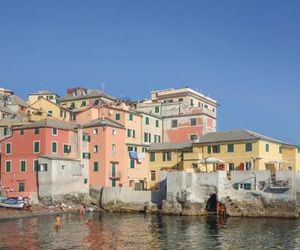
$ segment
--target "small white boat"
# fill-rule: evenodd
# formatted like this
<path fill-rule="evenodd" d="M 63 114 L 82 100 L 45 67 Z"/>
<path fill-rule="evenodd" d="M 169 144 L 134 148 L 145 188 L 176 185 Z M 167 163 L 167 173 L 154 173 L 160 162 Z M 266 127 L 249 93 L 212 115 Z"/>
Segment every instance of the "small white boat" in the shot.
<path fill-rule="evenodd" d="M 5 198 L 1 197 L 0 200 L 0 206 L 8 208 L 23 208 L 24 206 L 24 201 L 22 200 L 10 198 Z"/>

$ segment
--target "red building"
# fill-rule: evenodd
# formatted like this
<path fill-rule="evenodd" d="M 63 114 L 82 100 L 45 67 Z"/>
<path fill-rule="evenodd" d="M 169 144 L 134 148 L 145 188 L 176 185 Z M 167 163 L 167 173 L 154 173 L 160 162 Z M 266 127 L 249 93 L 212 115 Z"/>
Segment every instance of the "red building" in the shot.
<path fill-rule="evenodd" d="M 73 158 L 78 157 L 77 140 L 77 133 L 74 125 L 57 120 L 51 119 L 45 119 L 40 121 L 13 129 L 11 136 L 1 141 L 1 184 L 2 190 L 6 191 L 7 197 L 15 197 L 19 196 L 26 197 L 30 196 L 34 199 L 37 199 L 38 195 L 38 169 L 44 166 L 39 166 L 39 157 L 45 155 L 49 155 Z"/>

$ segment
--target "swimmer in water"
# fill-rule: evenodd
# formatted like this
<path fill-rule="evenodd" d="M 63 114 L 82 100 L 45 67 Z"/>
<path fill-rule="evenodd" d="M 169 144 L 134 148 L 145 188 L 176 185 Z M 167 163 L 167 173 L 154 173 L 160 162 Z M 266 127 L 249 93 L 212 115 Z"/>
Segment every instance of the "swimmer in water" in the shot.
<path fill-rule="evenodd" d="M 61 218 L 58 214 L 55 219 L 55 226 L 57 229 L 61 226 L 62 222 L 61 224 Z"/>

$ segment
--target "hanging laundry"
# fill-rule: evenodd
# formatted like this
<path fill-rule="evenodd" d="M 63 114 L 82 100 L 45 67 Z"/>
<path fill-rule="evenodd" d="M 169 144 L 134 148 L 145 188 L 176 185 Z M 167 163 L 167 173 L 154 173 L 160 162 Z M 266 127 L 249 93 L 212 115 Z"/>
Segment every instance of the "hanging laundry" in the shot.
<path fill-rule="evenodd" d="M 145 158 L 145 153 L 142 152 L 137 154 L 138 162 L 141 163 Z"/>
<path fill-rule="evenodd" d="M 131 151 L 130 150 L 129 155 L 130 159 L 137 160 L 138 159 L 138 155 L 137 152 Z"/>

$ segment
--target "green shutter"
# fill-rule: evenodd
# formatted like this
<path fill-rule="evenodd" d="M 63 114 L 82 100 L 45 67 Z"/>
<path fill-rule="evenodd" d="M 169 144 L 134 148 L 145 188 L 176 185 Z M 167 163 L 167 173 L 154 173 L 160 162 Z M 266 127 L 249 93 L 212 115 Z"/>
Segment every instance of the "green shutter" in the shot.
<path fill-rule="evenodd" d="M 39 161 L 38 160 L 34 160 L 34 171 L 38 171 L 39 169 Z"/>
<path fill-rule="evenodd" d="M 94 162 L 94 172 L 98 172 L 99 168 L 99 166 L 98 162 Z"/>
<path fill-rule="evenodd" d="M 238 190 L 239 184 L 238 183 L 234 183 L 233 186 L 234 189 L 237 190 Z"/>
<path fill-rule="evenodd" d="M 211 154 L 211 146 L 209 146 L 207 147 L 208 153 L 209 154 Z"/>
<path fill-rule="evenodd" d="M 39 128 L 35 128 L 34 130 L 34 134 L 37 134 L 35 135 L 39 134 Z"/>
<path fill-rule="evenodd" d="M 39 153 L 40 150 L 39 147 L 40 149 L 39 142 L 34 142 L 34 153 Z"/>
<path fill-rule="evenodd" d="M 24 192 L 25 190 L 25 184 L 23 183 L 19 183 L 18 188 L 18 192 Z"/>
<path fill-rule="evenodd" d="M 26 162 L 25 161 L 21 161 L 21 172 L 25 172 L 26 170 Z"/>
<path fill-rule="evenodd" d="M 133 121 L 133 114 L 129 114 L 129 120 L 132 121 Z"/>
<path fill-rule="evenodd" d="M 11 163 L 12 162 L 8 161 L 6 163 L 6 172 L 11 172 Z"/>
<path fill-rule="evenodd" d="M 156 127 L 159 127 L 159 120 L 156 120 Z"/>
<path fill-rule="evenodd" d="M 151 152 L 150 155 L 150 161 L 153 162 L 155 161 L 155 152 Z"/>
<path fill-rule="evenodd" d="M 149 117 L 145 117 L 145 124 L 148 125 L 149 125 Z"/>
<path fill-rule="evenodd" d="M 247 190 L 251 190 L 251 183 L 244 183 L 244 189 Z"/>
<path fill-rule="evenodd" d="M 159 113 L 159 107 L 155 107 L 155 113 Z"/>
<path fill-rule="evenodd" d="M 252 143 L 246 143 L 245 146 L 245 151 L 248 152 L 252 151 Z"/>
<path fill-rule="evenodd" d="M 11 153 L 11 145 L 12 144 L 8 143 L 6 145 L 6 152 L 7 154 Z"/>
<path fill-rule="evenodd" d="M 116 120 L 120 120 L 120 114 L 116 114 L 115 116 Z"/>
<path fill-rule="evenodd" d="M 135 160 L 131 159 L 130 162 L 130 168 L 133 168 L 131 169 L 135 168 Z"/>
<path fill-rule="evenodd" d="M 57 153 L 57 143 L 53 142 L 52 143 L 52 151 L 53 153 Z"/>

